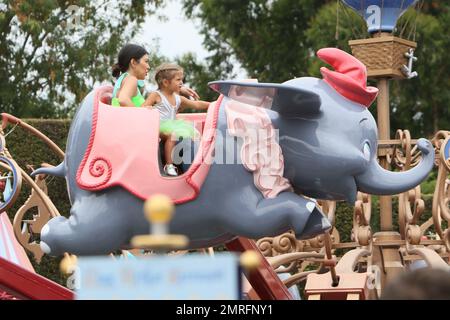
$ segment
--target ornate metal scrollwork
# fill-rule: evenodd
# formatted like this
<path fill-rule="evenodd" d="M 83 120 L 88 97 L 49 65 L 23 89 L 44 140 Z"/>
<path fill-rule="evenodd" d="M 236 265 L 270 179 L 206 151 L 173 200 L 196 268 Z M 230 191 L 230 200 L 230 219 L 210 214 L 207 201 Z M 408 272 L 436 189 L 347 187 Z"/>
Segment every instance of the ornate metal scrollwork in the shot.
<path fill-rule="evenodd" d="M 424 231 L 419 224 L 419 220 L 425 209 L 425 203 L 422 198 L 420 184 L 413 189 L 400 194 L 399 197 L 399 216 L 398 220 L 401 237 L 406 241 L 407 248 L 411 245 L 419 245 Z M 409 130 L 397 130 L 395 138 L 400 140 L 400 145 L 395 147 L 394 152 L 394 164 L 402 171 L 406 171 L 414 167 L 420 162 L 421 154 L 416 145 L 413 145 Z"/>
<path fill-rule="evenodd" d="M 303 251 L 303 243 L 295 238 L 295 234 L 291 231 L 272 238 L 268 236 L 257 241 L 257 245 L 260 250 L 265 257 L 272 257 L 290 253 L 299 252 Z M 281 269 L 284 272 L 288 272 L 293 270 L 297 267 L 297 262 L 295 261 Z"/>
<path fill-rule="evenodd" d="M 408 225 L 406 229 L 406 244 L 409 245 L 419 245 L 421 240 L 422 234 L 421 227 L 415 224 L 410 224 L 412 225 Z"/>
<path fill-rule="evenodd" d="M 371 196 L 360 192 L 358 192 L 357 199 L 355 203 L 353 219 L 352 240 L 356 242 L 362 246 L 367 246 L 371 244 L 372 238 L 372 233 L 370 225 L 371 215 Z"/>
<path fill-rule="evenodd" d="M 435 136 L 432 141 L 436 149 L 438 166 L 438 173 L 435 191 L 433 198 L 433 205 L 432 209 L 434 226 L 439 237 L 444 240 L 447 251 L 450 251 L 449 229 L 448 225 L 450 222 L 450 179 L 448 178 L 450 171 L 450 131 L 439 131 Z M 447 221 L 447 229 L 443 231 L 442 220 Z"/>
<path fill-rule="evenodd" d="M 289 232 L 276 237 L 273 240 L 273 250 L 278 254 L 288 253 L 293 252 L 298 252 L 301 247 L 301 243 L 299 243 L 292 232 Z"/>
<path fill-rule="evenodd" d="M 307 251 L 317 251 L 324 247 L 324 241 L 322 235 L 308 240 L 296 240 L 294 232 L 290 231 L 288 232 L 276 237 L 266 237 L 258 240 L 257 243 L 258 247 L 264 256 L 271 257 L 287 253 Z M 334 226 L 335 222 L 336 201 L 319 200 L 317 204 L 328 218 L 331 224 Z M 333 228 L 331 235 L 333 242 L 339 242 L 339 233 Z"/>
<path fill-rule="evenodd" d="M 417 146 L 413 146 L 411 136 L 409 130 L 397 130 L 395 139 L 400 141 L 400 145 L 395 145 L 394 147 L 392 163 L 390 163 L 394 165 L 398 168 L 404 171 L 408 170 L 413 167 L 414 167 L 419 163 L 421 158 L 421 154 L 418 150 Z"/>
<path fill-rule="evenodd" d="M 290 231 L 276 237 L 268 237 L 257 240 L 257 245 L 264 256 L 268 258 L 277 258 L 272 261 L 286 261 L 282 266 L 276 267 L 276 273 L 293 272 L 296 274 L 284 282 L 291 285 L 304 280 L 307 274 L 318 271 L 303 271 L 312 263 L 316 263 L 318 259 L 323 262 L 325 242 L 323 234 L 314 238 L 306 240 L 296 240 L 294 232 Z M 331 223 L 334 227 L 335 221 L 336 201 L 319 200 L 317 204 L 321 210 L 328 218 Z M 332 243 L 338 243 L 340 239 L 338 231 L 333 227 L 330 233 Z"/>
<path fill-rule="evenodd" d="M 419 220 L 423 213 L 425 209 L 425 203 L 421 196 L 421 190 L 420 185 L 414 189 L 410 190 L 399 195 L 399 223 L 400 233 L 403 239 L 408 239 L 407 232 L 408 226 L 417 225 L 419 224 Z"/>
<path fill-rule="evenodd" d="M 257 243 L 258 247 L 264 256 L 269 257 L 275 256 L 281 254 L 295 252 L 303 250 L 302 242 L 297 240 L 293 232 L 290 231 L 275 237 L 266 237 L 258 240 Z"/>
<path fill-rule="evenodd" d="M 274 252 L 272 242 L 273 244 L 273 238 L 269 237 L 265 237 L 265 238 L 258 239 L 256 243 L 258 247 L 258 248 L 265 257 L 270 257 L 274 256 Z"/>
<path fill-rule="evenodd" d="M 50 219 L 52 217 L 59 215 L 58 212 L 51 201 L 47 196 L 47 186 L 45 181 L 41 176 L 37 176 L 34 183 L 31 184 L 32 188 L 31 194 L 22 207 L 17 212 L 14 218 L 13 226 L 15 235 L 20 244 L 28 251 L 32 253 L 36 261 L 40 263 L 41 259 L 44 254 L 41 249 L 34 236 L 34 234 L 39 234 L 42 228 Z M 27 213 L 36 208 L 37 210 L 37 215 L 33 214 L 32 220 L 24 219 Z"/>

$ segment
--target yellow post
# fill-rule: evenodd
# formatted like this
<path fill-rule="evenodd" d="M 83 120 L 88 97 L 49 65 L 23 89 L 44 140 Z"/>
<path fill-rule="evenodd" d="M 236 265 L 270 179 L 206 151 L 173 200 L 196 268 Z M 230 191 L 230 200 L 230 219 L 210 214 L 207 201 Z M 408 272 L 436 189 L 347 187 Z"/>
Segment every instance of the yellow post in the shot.
<path fill-rule="evenodd" d="M 134 236 L 131 240 L 131 244 L 134 248 L 158 250 L 164 250 L 183 249 L 187 247 L 189 240 L 185 235 L 175 235 L 169 234 L 169 223 L 173 217 L 174 211 L 175 210 L 173 202 L 167 195 L 158 194 L 153 196 L 144 203 L 144 210 L 145 216 L 151 225 L 150 234 Z"/>

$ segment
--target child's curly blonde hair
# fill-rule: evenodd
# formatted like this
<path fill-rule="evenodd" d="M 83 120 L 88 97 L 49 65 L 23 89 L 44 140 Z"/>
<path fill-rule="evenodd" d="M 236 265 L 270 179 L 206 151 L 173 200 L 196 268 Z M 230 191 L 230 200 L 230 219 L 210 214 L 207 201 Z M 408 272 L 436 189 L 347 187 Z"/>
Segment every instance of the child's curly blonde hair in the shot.
<path fill-rule="evenodd" d="M 161 89 L 163 82 L 163 80 L 172 80 L 178 72 L 184 73 L 184 69 L 178 65 L 173 63 L 164 63 L 162 64 L 156 68 L 155 73 L 155 80 L 157 84 L 159 89 Z"/>

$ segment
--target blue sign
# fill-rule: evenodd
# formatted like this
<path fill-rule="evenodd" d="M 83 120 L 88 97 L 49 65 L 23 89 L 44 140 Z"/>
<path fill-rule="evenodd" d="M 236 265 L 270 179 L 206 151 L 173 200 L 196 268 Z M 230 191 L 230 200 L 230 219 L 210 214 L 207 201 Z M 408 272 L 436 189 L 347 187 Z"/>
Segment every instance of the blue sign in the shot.
<path fill-rule="evenodd" d="M 367 23 L 369 32 L 372 33 L 381 31 L 386 32 L 392 32 L 396 25 L 398 18 L 411 6 L 415 4 L 417 0 L 364 0 L 359 1 L 353 0 L 342 0 L 346 5 L 350 7 L 363 17 Z"/>
<path fill-rule="evenodd" d="M 76 282 L 76 300 L 236 300 L 240 299 L 241 291 L 239 264 L 239 260 L 237 256 L 230 254 L 217 254 L 213 257 L 202 255 L 170 256 L 153 256 L 148 258 L 126 259 L 115 260 L 110 257 L 80 257 L 78 261 L 78 267 L 75 272 Z"/>

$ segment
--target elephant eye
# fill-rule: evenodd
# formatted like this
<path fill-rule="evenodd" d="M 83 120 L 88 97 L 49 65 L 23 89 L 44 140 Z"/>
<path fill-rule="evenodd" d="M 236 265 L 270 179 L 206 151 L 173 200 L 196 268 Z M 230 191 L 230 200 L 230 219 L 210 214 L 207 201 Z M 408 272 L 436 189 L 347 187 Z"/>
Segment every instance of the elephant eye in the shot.
<path fill-rule="evenodd" d="M 371 151 L 369 143 L 366 142 L 363 147 L 363 153 L 365 160 L 370 161 L 371 153 Z"/>

